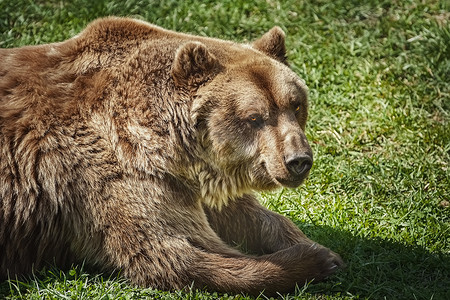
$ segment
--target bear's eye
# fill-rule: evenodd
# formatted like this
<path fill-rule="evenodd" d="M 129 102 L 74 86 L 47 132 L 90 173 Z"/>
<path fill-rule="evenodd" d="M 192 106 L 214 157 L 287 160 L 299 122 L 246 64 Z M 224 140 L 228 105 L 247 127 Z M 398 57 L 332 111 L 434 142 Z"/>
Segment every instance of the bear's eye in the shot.
<path fill-rule="evenodd" d="M 257 127 L 261 127 L 264 123 L 264 120 L 261 115 L 257 114 L 253 114 L 248 117 L 248 119 L 249 123 L 253 126 Z"/>
<path fill-rule="evenodd" d="M 300 113 L 301 109 L 301 105 L 297 104 L 298 105 L 294 105 L 294 109 L 295 113 L 296 114 Z"/>

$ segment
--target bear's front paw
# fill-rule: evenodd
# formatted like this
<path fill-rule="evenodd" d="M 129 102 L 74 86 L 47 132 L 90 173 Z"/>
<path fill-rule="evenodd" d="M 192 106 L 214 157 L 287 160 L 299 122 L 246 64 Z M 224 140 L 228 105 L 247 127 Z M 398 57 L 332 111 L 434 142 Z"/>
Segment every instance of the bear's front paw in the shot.
<path fill-rule="evenodd" d="M 310 267 L 312 272 L 313 278 L 317 281 L 322 280 L 332 274 L 340 268 L 344 267 L 344 263 L 341 257 L 336 253 L 327 248 L 315 243 L 311 245 L 310 244 L 309 249 L 303 249 L 306 253 L 305 259 L 309 260 L 312 264 Z"/>
<path fill-rule="evenodd" d="M 259 259 L 270 262 L 277 266 L 280 272 L 277 276 L 280 280 L 279 284 L 276 288 L 276 292 L 290 292 L 296 285 L 300 286 L 310 282 L 317 282 L 323 280 L 335 272 L 344 265 L 340 256 L 331 250 L 316 243 L 309 243 L 300 243 L 283 250 L 274 253 L 269 255 L 259 257 Z M 272 291 L 268 288 L 268 292 Z"/>

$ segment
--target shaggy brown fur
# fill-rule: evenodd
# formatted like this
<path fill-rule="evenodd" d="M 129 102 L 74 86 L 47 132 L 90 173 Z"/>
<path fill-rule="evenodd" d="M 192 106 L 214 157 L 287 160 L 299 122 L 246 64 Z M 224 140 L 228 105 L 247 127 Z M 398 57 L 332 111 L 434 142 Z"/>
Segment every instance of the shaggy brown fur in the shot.
<path fill-rule="evenodd" d="M 286 65 L 283 32 L 277 26 L 252 44 L 248 45 L 172 32 L 137 20 L 117 18 L 96 20 L 81 33 L 65 42 L 14 49 L 0 49 L 0 278 L 24 274 L 49 262 L 55 262 L 60 266 L 83 260 L 104 270 L 121 269 L 124 276 L 136 284 L 163 289 L 179 289 L 190 285 L 219 291 L 257 293 L 264 290 L 268 293 L 285 292 L 309 280 L 320 280 L 331 274 L 342 262 L 338 255 L 310 240 L 289 220 L 262 207 L 252 195 L 252 191 L 272 189 L 281 186 L 296 187 L 305 179 L 312 164 L 312 154 L 304 133 L 307 116 L 306 86 Z M 248 255 L 237 251 L 235 245 L 243 246 Z"/>

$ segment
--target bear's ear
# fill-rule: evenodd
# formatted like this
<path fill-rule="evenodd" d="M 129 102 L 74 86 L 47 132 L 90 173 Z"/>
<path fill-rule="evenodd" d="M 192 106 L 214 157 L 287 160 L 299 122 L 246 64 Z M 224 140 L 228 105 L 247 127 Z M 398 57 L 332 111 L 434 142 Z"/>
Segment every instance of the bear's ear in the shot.
<path fill-rule="evenodd" d="M 286 50 L 285 45 L 285 34 L 283 30 L 279 27 L 275 26 L 260 38 L 252 43 L 252 47 L 283 63 L 287 64 Z"/>
<path fill-rule="evenodd" d="M 172 75 L 176 85 L 180 87 L 184 87 L 190 89 L 196 89 L 202 84 L 213 78 L 220 70 L 221 66 L 217 59 L 210 52 L 205 45 L 199 42 L 188 42 L 180 47 L 177 51 L 172 66 Z"/>

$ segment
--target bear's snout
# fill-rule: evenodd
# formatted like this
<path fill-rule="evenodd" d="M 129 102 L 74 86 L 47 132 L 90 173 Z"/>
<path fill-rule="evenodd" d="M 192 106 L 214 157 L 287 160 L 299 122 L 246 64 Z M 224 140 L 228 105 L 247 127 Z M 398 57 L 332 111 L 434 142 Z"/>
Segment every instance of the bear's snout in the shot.
<path fill-rule="evenodd" d="M 295 188 L 299 186 L 304 180 L 308 176 L 309 172 L 312 167 L 313 163 L 313 159 L 311 155 L 307 152 L 297 152 L 295 153 L 284 157 L 284 170 L 286 171 L 279 174 L 281 175 L 275 176 L 275 180 L 280 184 L 285 187 L 291 188 Z"/>
<path fill-rule="evenodd" d="M 288 156 L 290 157 L 285 158 L 285 164 L 290 174 L 294 179 L 294 181 L 297 181 L 303 179 L 308 173 L 312 166 L 313 162 L 312 157 L 306 153 L 297 153 L 295 154 Z"/>

